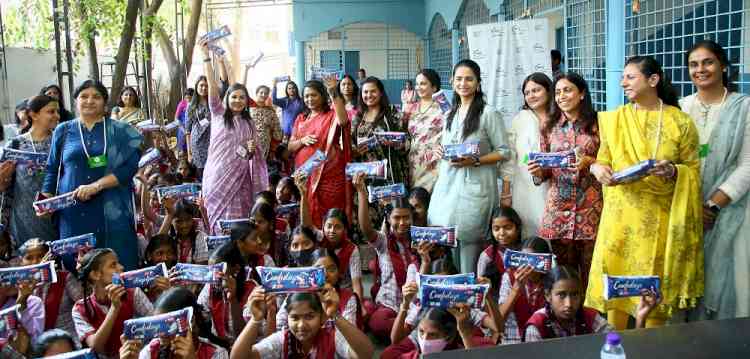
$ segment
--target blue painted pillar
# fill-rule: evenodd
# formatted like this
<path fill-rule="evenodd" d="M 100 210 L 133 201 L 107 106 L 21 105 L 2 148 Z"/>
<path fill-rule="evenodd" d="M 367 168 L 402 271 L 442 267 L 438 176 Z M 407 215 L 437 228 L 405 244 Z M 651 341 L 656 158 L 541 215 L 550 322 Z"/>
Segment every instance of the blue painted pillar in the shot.
<path fill-rule="evenodd" d="M 452 48 L 451 46 L 452 51 L 451 56 L 452 54 L 452 66 L 453 66 L 458 63 L 461 59 L 459 58 L 460 56 L 459 46 L 460 32 L 458 29 L 452 29 L 451 34 Z"/>
<path fill-rule="evenodd" d="M 625 7 L 621 0 L 607 0 L 606 64 L 606 94 L 607 110 L 613 110 L 624 103 L 624 94 L 620 84 L 625 61 Z"/>
<path fill-rule="evenodd" d="M 295 76 L 298 86 L 302 87 L 305 81 L 305 67 L 306 69 L 305 60 L 305 43 L 302 41 L 295 41 L 295 48 L 296 68 L 296 72 Z"/>

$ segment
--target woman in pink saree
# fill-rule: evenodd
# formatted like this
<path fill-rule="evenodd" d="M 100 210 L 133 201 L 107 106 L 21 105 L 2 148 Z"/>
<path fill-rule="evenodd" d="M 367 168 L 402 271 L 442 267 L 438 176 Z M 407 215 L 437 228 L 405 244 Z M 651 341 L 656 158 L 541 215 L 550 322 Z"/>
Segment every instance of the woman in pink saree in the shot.
<path fill-rule="evenodd" d="M 217 234 L 221 232 L 218 223 L 220 219 L 234 219 L 247 218 L 254 202 L 254 194 L 268 187 L 267 167 L 260 148 L 256 129 L 247 109 L 249 95 L 247 89 L 242 84 L 234 84 L 227 91 L 222 102 L 219 97 L 219 89 L 211 63 L 209 52 L 206 41 L 200 41 L 200 47 L 204 56 L 204 70 L 209 86 L 208 94 L 209 100 L 211 134 L 207 160 L 203 178 L 203 195 L 208 216 L 210 233 Z"/>

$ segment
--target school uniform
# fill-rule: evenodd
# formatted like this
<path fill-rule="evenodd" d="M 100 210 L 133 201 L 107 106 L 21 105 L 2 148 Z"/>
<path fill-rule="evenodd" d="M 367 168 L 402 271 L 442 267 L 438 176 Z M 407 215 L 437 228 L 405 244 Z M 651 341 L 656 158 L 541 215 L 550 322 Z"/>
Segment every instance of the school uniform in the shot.
<path fill-rule="evenodd" d="M 197 359 L 230 359 L 227 350 L 211 342 L 204 338 L 198 338 L 199 342 L 196 348 L 196 355 Z M 151 341 L 148 345 L 144 346 L 139 355 L 139 359 L 158 359 L 161 346 L 161 341 L 157 338 Z"/>
<path fill-rule="evenodd" d="M 546 307 L 535 312 L 526 323 L 524 342 L 533 342 L 548 339 L 565 337 L 570 336 L 609 332 L 615 330 L 609 324 L 605 318 L 600 315 L 598 311 L 590 308 L 582 307 L 582 320 L 577 318 L 572 328 L 564 328 L 558 321 L 551 318 Z"/>
<path fill-rule="evenodd" d="M 517 297 L 512 310 L 509 312 L 505 322 L 504 334 L 502 338 L 502 344 L 514 344 L 522 342 L 522 332 L 523 324 L 519 325 L 518 323 L 526 323 L 531 316 L 538 310 L 543 308 L 545 303 L 544 292 L 542 285 L 540 284 L 535 285 L 527 282 L 526 286 L 522 289 Z M 498 304 L 501 305 L 507 300 L 515 283 L 515 279 L 509 271 L 503 274 L 498 297 Z"/>
<path fill-rule="evenodd" d="M 334 327 L 333 323 L 329 321 L 321 327 L 315 339 L 315 345 L 313 345 L 309 354 L 308 359 L 343 359 L 351 357 L 352 350 L 349 344 L 339 330 Z M 289 330 L 281 330 L 270 335 L 254 345 L 252 349 L 259 353 L 261 359 L 285 359 L 289 357 L 293 349 L 292 334 Z"/>

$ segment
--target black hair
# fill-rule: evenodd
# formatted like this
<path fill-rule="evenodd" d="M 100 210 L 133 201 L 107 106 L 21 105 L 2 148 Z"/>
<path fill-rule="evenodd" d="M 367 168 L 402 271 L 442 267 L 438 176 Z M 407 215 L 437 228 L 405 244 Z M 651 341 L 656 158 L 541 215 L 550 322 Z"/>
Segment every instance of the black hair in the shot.
<path fill-rule="evenodd" d="M 523 237 L 523 226 L 521 217 L 513 208 L 504 206 L 495 206 L 492 210 L 487 235 L 487 240 L 490 244 L 490 258 L 491 262 L 485 269 L 484 277 L 488 278 L 490 280 L 493 290 L 498 289 L 501 283 L 502 275 L 495 265 L 496 261 L 502 261 L 502 258 L 497 258 L 500 244 L 494 237 L 492 230 L 492 223 L 497 218 L 506 218 L 514 224 L 518 233 L 518 240 L 510 245 L 509 248 L 515 250 L 521 250 L 521 240 Z"/>
<path fill-rule="evenodd" d="M 22 112 L 26 114 L 27 120 L 28 118 L 28 99 L 24 99 L 18 103 L 15 108 L 14 113 L 15 120 L 15 124 L 20 126 L 21 122 L 21 118 L 18 116 L 18 112 Z M 23 133 L 25 132 L 21 129 L 18 133 Z M 30 126 L 27 126 L 26 129 L 27 131 Z M 0 126 L 0 129 L 2 129 L 2 126 Z"/>
<path fill-rule="evenodd" d="M 543 284 L 546 294 L 550 294 L 555 283 L 562 280 L 572 280 L 577 282 L 579 287 L 581 286 L 581 280 L 577 271 L 571 267 L 564 265 L 559 265 L 552 268 L 545 276 L 543 280 Z M 589 328 L 584 319 L 584 314 L 583 305 L 581 304 L 576 313 L 576 322 L 575 333 L 572 335 L 590 334 L 593 328 Z M 553 322 L 556 321 L 556 316 L 548 300 L 545 304 L 545 308 L 547 312 L 547 316 L 544 321 L 543 325 L 551 332 L 553 332 Z"/>
<path fill-rule="evenodd" d="M 197 226 L 193 218 L 197 218 L 201 217 L 200 211 L 197 206 L 186 198 L 181 198 L 174 203 L 174 219 L 176 219 L 185 216 L 185 217 L 189 216 L 192 222 L 192 226 L 188 236 L 190 240 L 192 251 L 191 262 L 196 264 L 195 256 L 198 252 L 196 248 L 196 241 L 198 234 Z M 170 226 L 169 234 L 174 240 L 177 243 L 179 239 L 177 231 L 174 226 Z"/>
<path fill-rule="evenodd" d="M 61 113 L 65 108 L 64 99 L 64 95 L 62 90 L 61 87 L 56 84 L 51 84 L 49 85 L 44 87 L 40 90 L 39 95 L 46 95 L 46 92 L 53 88 L 55 88 L 59 94 L 59 98 L 57 99 L 60 104 Z"/>
<path fill-rule="evenodd" d="M 158 234 L 151 237 L 145 249 L 144 254 L 143 263 L 143 267 L 152 266 L 159 263 L 151 263 L 148 257 L 155 251 L 159 248 L 163 246 L 169 246 L 177 257 L 177 246 L 176 242 L 169 235 L 165 234 Z"/>
<path fill-rule="evenodd" d="M 408 79 L 407 78 L 404 82 L 405 86 L 406 84 L 410 84 L 412 87 L 413 89 L 414 85 L 414 82 L 412 80 Z"/>
<path fill-rule="evenodd" d="M 218 263 L 226 262 L 228 270 L 236 266 L 240 269 L 236 276 L 236 292 L 231 294 L 239 296 L 235 298 L 243 298 L 246 288 L 246 284 L 247 270 L 246 272 L 247 261 L 242 255 L 235 241 L 232 240 L 223 244 L 214 250 L 210 257 L 210 262 L 215 264 Z M 223 298 L 224 294 L 223 289 L 219 286 L 212 286 L 211 295 L 217 296 Z M 259 277 L 255 274 L 252 278 L 259 282 Z"/>
<path fill-rule="evenodd" d="M 691 53 L 698 49 L 704 49 L 714 54 L 714 55 L 725 69 L 722 73 L 722 84 L 730 91 L 736 91 L 737 87 L 735 83 L 733 83 L 731 74 L 732 72 L 732 68 L 731 63 L 725 50 L 721 45 L 710 39 L 704 39 L 693 44 L 690 49 L 686 51 L 685 63 L 689 65 L 689 57 Z"/>
<path fill-rule="evenodd" d="M 654 58 L 650 56 L 633 56 L 626 61 L 625 66 L 632 64 L 637 65 L 643 75 L 647 78 L 653 75 L 659 75 L 659 81 L 656 87 L 657 95 L 663 102 L 665 104 L 680 108 L 678 100 L 679 98 L 677 93 L 671 83 L 669 77 L 665 75 L 659 62 Z"/>
<path fill-rule="evenodd" d="M 374 126 L 380 125 L 385 128 L 390 127 L 386 122 L 386 117 L 390 117 L 392 114 L 392 110 L 388 96 L 385 90 L 384 85 L 380 79 L 371 75 L 365 79 L 361 84 L 358 101 L 358 113 L 363 116 L 368 111 L 368 107 L 363 100 L 363 96 L 364 86 L 367 84 L 374 84 L 378 89 L 381 94 L 379 102 L 380 111 L 375 118 L 374 122 Z"/>
<path fill-rule="evenodd" d="M 202 75 L 198 77 L 195 83 L 195 94 L 192 98 L 189 104 L 188 109 L 188 119 L 196 115 L 201 101 L 201 97 L 198 91 L 199 85 L 202 81 L 208 81 L 206 76 Z M 207 102 L 208 100 L 208 93 L 205 97 L 206 102 L 206 106 L 208 106 Z"/>
<path fill-rule="evenodd" d="M 321 328 L 318 330 L 323 330 L 323 322 L 325 318 L 325 312 L 321 302 L 317 294 L 313 293 L 304 292 L 302 293 L 293 293 L 287 297 L 285 307 L 287 313 L 290 313 L 297 304 L 306 303 L 316 312 L 321 316 Z M 304 358 L 307 356 L 299 350 L 302 346 L 298 339 L 292 334 L 286 344 L 287 348 L 288 358 Z"/>
<path fill-rule="evenodd" d="M 159 173 L 157 179 L 157 183 L 161 182 L 162 185 L 173 186 L 173 185 L 177 185 L 179 181 L 178 177 L 174 174 L 169 172 L 164 172 L 166 173 Z"/>
<path fill-rule="evenodd" d="M 56 102 L 60 105 L 60 101 L 49 96 L 45 95 L 39 95 L 28 99 L 26 111 L 27 111 L 28 123 L 26 127 L 20 129 L 19 133 L 24 133 L 30 129 L 33 124 L 33 119 L 31 116 L 31 112 L 38 113 L 47 105 L 52 102 Z"/>
<path fill-rule="evenodd" d="M 330 103 L 329 105 L 330 100 L 329 96 L 324 84 L 318 80 L 310 80 L 305 83 L 304 88 L 305 90 L 310 89 L 319 93 L 321 97 L 322 101 L 321 108 L 321 112 L 325 113 L 331 110 Z M 312 112 L 312 109 L 308 108 L 305 103 L 303 112 L 306 117 Z M 304 93 L 300 95 L 304 98 Z"/>
<path fill-rule="evenodd" d="M 555 283 L 562 280 L 572 280 L 576 281 L 581 285 L 581 279 L 577 271 L 571 267 L 566 265 L 559 265 L 554 267 L 545 275 L 543 283 L 545 291 L 551 291 Z"/>
<path fill-rule="evenodd" d="M 268 90 L 270 94 L 270 88 L 268 86 L 264 85 L 259 85 L 256 89 L 256 95 L 260 90 L 264 89 Z"/>
<path fill-rule="evenodd" d="M 237 276 L 238 280 L 236 298 L 243 298 L 245 290 L 245 279 L 247 275 L 245 266 L 251 267 L 251 276 L 256 282 L 260 283 L 260 279 L 254 268 L 259 265 L 260 261 L 264 255 L 257 256 L 253 255 L 248 258 L 244 257 L 239 248 L 237 242 L 243 241 L 254 233 L 257 235 L 257 226 L 252 218 L 249 221 L 232 223 L 229 228 L 230 241 L 219 247 L 214 254 L 224 259 L 215 261 L 215 263 L 226 261 L 228 265 L 240 265 L 240 270 Z"/>
<path fill-rule="evenodd" d="M 430 320 L 437 326 L 439 330 L 447 335 L 447 341 L 450 342 L 456 339 L 458 334 L 458 329 L 457 322 L 454 316 L 444 309 L 440 308 L 429 308 L 426 312 L 422 318 L 422 320 Z"/>
<path fill-rule="evenodd" d="M 352 98 L 351 102 L 353 107 L 357 108 L 359 103 L 359 88 L 356 81 L 351 75 L 347 74 L 345 74 L 339 82 L 338 85 L 338 89 L 339 93 L 343 96 L 343 92 L 341 88 L 341 84 L 343 83 L 344 79 L 349 79 L 352 83 Z"/>
<path fill-rule="evenodd" d="M 278 171 L 274 171 L 269 173 L 269 188 L 271 188 L 275 189 L 282 177 L 280 173 Z"/>
<path fill-rule="evenodd" d="M 327 211 L 327 212 L 324 217 L 323 222 L 324 223 L 329 219 L 337 219 L 342 222 L 342 223 L 347 230 L 350 228 L 350 224 L 347 216 L 344 210 L 343 210 L 339 208 L 332 208 Z"/>
<path fill-rule="evenodd" d="M 218 337 L 211 332 L 212 324 L 211 319 L 206 316 L 202 308 L 198 303 L 194 294 L 189 289 L 182 287 L 172 287 L 160 295 L 154 304 L 154 310 L 164 313 L 180 310 L 189 307 L 193 308 L 193 315 L 197 328 L 197 333 L 193 333 L 198 337 L 204 338 L 214 344 L 222 347 L 228 350 L 231 349 L 231 343 Z"/>
<path fill-rule="evenodd" d="M 361 72 L 366 75 L 366 70 L 363 68 L 359 68 L 358 72 Z"/>
<path fill-rule="evenodd" d="M 225 110 L 223 117 L 224 121 L 224 125 L 229 129 L 234 129 L 234 124 L 233 119 L 235 115 L 239 115 L 240 118 L 250 123 L 252 119 L 250 115 L 249 109 L 246 102 L 243 110 L 236 114 L 230 109 L 229 100 L 232 93 L 236 91 L 240 91 L 244 92 L 246 98 L 249 99 L 250 98 L 249 93 L 247 89 L 244 85 L 239 83 L 235 83 L 228 88 L 224 97 L 223 103 Z"/>
<path fill-rule="evenodd" d="M 74 92 L 73 96 L 76 100 L 82 91 L 90 88 L 94 88 L 101 95 L 103 99 L 105 104 L 106 104 L 109 98 L 109 94 L 107 89 L 100 81 L 96 80 L 89 79 L 84 81 L 81 85 L 78 86 Z"/>
<path fill-rule="evenodd" d="M 186 177 L 181 174 L 176 175 L 181 183 L 186 183 L 187 181 L 191 181 L 195 179 L 196 175 L 196 167 L 191 164 L 187 159 L 188 158 L 182 158 L 178 163 L 178 167 L 185 164 L 188 169 L 188 174 Z"/>
<path fill-rule="evenodd" d="M 36 358 L 40 358 L 45 356 L 46 352 L 53 343 L 60 341 L 67 341 L 70 346 L 74 350 L 78 349 L 75 340 L 71 334 L 64 330 L 55 328 L 46 331 L 37 337 L 33 338 L 32 349 L 33 356 Z"/>
<path fill-rule="evenodd" d="M 342 268 L 339 268 L 339 258 L 336 254 L 334 250 L 325 248 L 317 248 L 313 253 L 313 258 L 312 265 L 320 259 L 327 257 L 331 259 L 333 263 L 337 266 L 339 273 L 341 273 Z M 338 289 L 339 288 L 339 284 L 341 280 L 341 274 L 338 281 L 333 286 Z"/>
<path fill-rule="evenodd" d="M 556 49 L 551 49 L 550 52 L 551 60 L 557 60 L 561 61 L 562 60 L 562 56 L 560 51 Z"/>
<path fill-rule="evenodd" d="M 411 189 L 408 199 L 414 198 L 426 208 L 428 208 L 430 203 L 431 195 L 425 188 L 421 187 L 415 187 Z"/>
<path fill-rule="evenodd" d="M 317 236 L 314 231 L 314 230 L 309 227 L 301 225 L 298 225 L 292 232 L 292 236 L 302 235 L 303 236 L 311 240 L 316 246 L 318 245 L 317 240 Z M 291 240 L 290 243 L 291 245 Z"/>
<path fill-rule="evenodd" d="M 419 71 L 416 75 L 417 76 L 421 75 L 425 77 L 430 83 L 433 87 L 437 89 L 436 91 L 439 91 L 441 87 L 441 80 L 439 75 L 436 71 L 432 69 L 427 68 Z"/>
<path fill-rule="evenodd" d="M 399 197 L 392 200 L 386 205 L 385 212 L 385 223 L 387 232 L 391 232 L 390 217 L 391 213 L 396 209 L 407 209 L 412 217 L 413 215 L 413 208 L 406 197 Z"/>
<path fill-rule="evenodd" d="M 545 88 L 548 97 L 546 111 L 550 113 L 552 102 L 554 102 L 554 89 L 552 85 L 552 80 L 545 74 L 540 72 L 536 72 L 529 75 L 525 78 L 521 87 L 521 94 L 524 99 L 523 109 L 529 110 L 530 108 L 527 103 L 525 99 L 525 89 L 528 82 L 532 82 Z"/>
<path fill-rule="evenodd" d="M 81 284 L 83 292 L 83 302 L 87 317 L 95 320 L 96 312 L 91 309 L 95 303 L 91 303 L 89 290 L 90 282 L 88 277 L 92 271 L 101 269 L 103 257 L 107 254 L 115 254 L 114 250 L 107 248 L 97 248 L 86 253 L 80 260 L 80 266 L 78 269 L 78 279 Z"/>
<path fill-rule="evenodd" d="M 295 89 L 296 97 L 300 99 L 301 95 L 299 91 L 298 86 L 294 81 L 288 81 L 286 85 L 285 86 L 285 93 L 288 100 L 291 100 L 291 98 L 288 91 L 288 86 L 290 86 L 290 85 Z"/>
<path fill-rule="evenodd" d="M 576 122 L 583 130 L 586 134 L 595 134 L 597 125 L 597 114 L 594 109 L 592 100 L 588 85 L 585 79 L 579 74 L 572 72 L 568 72 L 557 77 L 553 83 L 553 90 L 561 80 L 566 80 L 572 83 L 579 91 L 583 93 L 583 99 L 579 105 L 580 109 L 579 113 L 579 117 Z M 555 101 L 551 101 L 553 102 L 552 114 L 548 118 L 542 129 L 542 135 L 547 136 L 552 129 L 563 117 L 563 113 Z"/>
<path fill-rule="evenodd" d="M 276 187 L 277 188 L 281 187 L 282 188 L 286 187 L 290 189 L 292 193 L 292 197 L 297 201 L 299 201 L 301 197 L 299 190 L 294 182 L 294 179 L 291 177 L 284 177 L 279 180 L 279 181 Z"/>
<path fill-rule="evenodd" d="M 512 207 L 502 206 L 495 206 L 491 212 L 490 229 L 490 236 L 492 236 L 491 231 L 492 221 L 497 218 L 501 218 L 503 217 L 509 219 L 516 227 L 518 234 L 519 240 L 523 238 L 523 225 L 522 220 L 520 216 Z M 493 244 L 497 244 L 493 237 L 489 239 Z"/>
<path fill-rule="evenodd" d="M 132 96 L 135 98 L 134 103 L 134 107 L 139 108 L 141 108 L 141 102 L 137 91 L 134 87 L 130 86 L 127 86 L 122 90 L 120 94 L 120 98 L 118 99 L 117 106 L 121 108 L 126 106 L 125 105 L 121 98 L 124 93 L 128 91 L 130 91 Z"/>
<path fill-rule="evenodd" d="M 481 88 L 481 70 L 478 64 L 472 60 L 468 59 L 464 59 L 457 63 L 453 68 L 452 74 L 454 78 L 458 68 L 465 67 L 470 69 L 478 82 L 477 90 L 467 112 L 466 116 L 463 122 L 462 139 L 465 139 L 479 129 L 481 114 L 482 116 L 486 103 L 483 92 Z M 452 127 L 453 121 L 461 105 L 461 99 L 457 92 L 454 91 L 452 106 L 447 119 L 447 127 L 450 131 Z"/>
<path fill-rule="evenodd" d="M 195 94 L 195 89 L 193 88 L 188 88 L 184 91 L 183 96 L 188 96 L 193 97 Z"/>
<path fill-rule="evenodd" d="M 272 206 L 274 206 L 277 204 L 277 200 L 274 192 L 266 190 L 262 190 L 264 191 L 260 191 L 255 194 L 256 202 L 260 199 L 264 200 L 266 202 Z M 252 209 L 251 212 L 253 211 Z"/>
<path fill-rule="evenodd" d="M 548 242 L 544 239 L 535 235 L 524 240 L 521 249 L 531 249 L 534 253 L 551 254 L 552 251 Z"/>
<path fill-rule="evenodd" d="M 459 271 L 455 264 L 450 250 L 445 250 L 443 257 L 431 261 L 429 269 L 430 273 L 435 274 L 440 273 L 444 274 L 449 275 L 459 274 Z"/>

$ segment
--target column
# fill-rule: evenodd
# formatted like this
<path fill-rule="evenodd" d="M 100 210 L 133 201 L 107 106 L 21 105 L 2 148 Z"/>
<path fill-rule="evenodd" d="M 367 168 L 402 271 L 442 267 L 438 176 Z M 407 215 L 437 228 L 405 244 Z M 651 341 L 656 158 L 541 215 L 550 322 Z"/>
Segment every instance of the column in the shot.
<path fill-rule="evenodd" d="M 613 110 L 624 103 L 623 98 L 624 94 L 620 84 L 625 61 L 625 8 L 622 1 L 618 0 L 607 0 L 606 66 L 606 102 L 608 110 Z"/>

